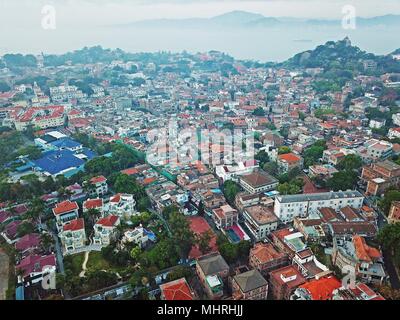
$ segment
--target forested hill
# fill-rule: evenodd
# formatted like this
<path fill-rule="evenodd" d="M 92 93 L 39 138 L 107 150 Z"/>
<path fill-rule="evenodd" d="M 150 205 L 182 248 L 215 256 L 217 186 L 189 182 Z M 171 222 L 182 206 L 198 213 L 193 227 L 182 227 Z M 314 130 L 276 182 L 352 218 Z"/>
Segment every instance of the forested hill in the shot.
<path fill-rule="evenodd" d="M 352 45 L 350 39 L 346 38 L 337 42 L 330 41 L 311 50 L 297 54 L 280 65 L 291 68 L 324 68 L 325 72 L 334 70 L 347 71 L 349 78 L 356 73 L 360 72 L 361 73 L 366 71 L 372 75 L 380 75 L 385 73 L 400 72 L 400 61 L 393 59 L 392 54 L 381 56 L 363 51 L 358 47 Z M 365 61 L 372 61 L 377 64 L 375 68 L 365 68 Z M 400 51 L 400 49 L 395 51 L 396 52 Z"/>

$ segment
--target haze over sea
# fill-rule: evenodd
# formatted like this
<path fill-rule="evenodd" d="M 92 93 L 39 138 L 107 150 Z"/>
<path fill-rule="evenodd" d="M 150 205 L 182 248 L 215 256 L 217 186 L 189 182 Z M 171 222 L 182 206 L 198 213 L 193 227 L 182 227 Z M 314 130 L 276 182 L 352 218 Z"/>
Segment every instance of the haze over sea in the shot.
<path fill-rule="evenodd" d="M 38 0 L 0 0 L 0 54 L 17 52 L 26 53 L 62 53 L 88 46 L 101 45 L 107 48 L 119 48 L 132 52 L 157 51 L 163 50 L 177 52 L 185 50 L 192 52 L 215 50 L 223 51 L 240 59 L 253 59 L 263 61 L 282 61 L 299 52 L 313 48 L 330 40 L 337 40 L 349 36 L 353 43 L 364 50 L 378 54 L 389 54 L 400 47 L 400 4 L 398 0 L 381 0 L 381 6 L 377 7 L 373 0 L 332 0 L 328 1 L 308 0 L 140 0 L 61 0 L 54 1 Z M 354 5 L 360 23 L 355 30 L 346 30 L 341 27 L 342 10 L 345 5 Z M 45 5 L 51 5 L 55 8 L 57 25 L 55 30 L 44 30 L 41 25 L 43 17 L 42 10 Z M 366 22 L 360 17 L 371 18 L 376 16 L 384 16 L 372 22 Z M 322 23 L 301 23 L 302 19 L 317 20 Z M 264 21 L 253 24 L 259 18 Z M 227 17 L 226 13 L 235 12 Z M 144 23 L 139 22 L 144 20 L 151 20 Z M 217 19 L 220 24 L 214 24 Z"/>

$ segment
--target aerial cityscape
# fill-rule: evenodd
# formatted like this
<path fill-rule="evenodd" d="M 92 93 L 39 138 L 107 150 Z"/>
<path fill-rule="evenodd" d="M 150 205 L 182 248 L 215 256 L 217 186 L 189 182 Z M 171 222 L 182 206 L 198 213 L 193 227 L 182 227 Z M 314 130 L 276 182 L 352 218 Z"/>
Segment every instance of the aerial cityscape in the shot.
<path fill-rule="evenodd" d="M 0 300 L 131 300 L 150 301 L 197 300 L 220 301 L 271 300 L 400 300 L 400 41 L 387 43 L 388 52 L 370 51 L 353 42 L 350 31 L 319 42 L 305 38 L 289 39 L 295 48 L 309 48 L 292 54 L 280 47 L 263 61 L 256 58 L 268 52 L 254 53 L 254 59 L 209 47 L 201 51 L 162 49 L 150 51 L 106 47 L 101 42 L 60 52 L 10 49 L 0 55 Z M 269 18 L 264 15 L 237 10 L 205 18 L 163 19 L 152 16 L 134 23 L 136 28 L 184 28 L 189 23 L 196 29 L 232 27 L 242 20 L 240 28 L 279 28 L 284 20 L 294 28 L 327 28 L 336 23 L 347 31 L 340 20 Z M 400 28 L 400 14 L 363 18 L 360 28 L 371 28 Z M 44 13 L 51 15 L 50 7 Z"/>

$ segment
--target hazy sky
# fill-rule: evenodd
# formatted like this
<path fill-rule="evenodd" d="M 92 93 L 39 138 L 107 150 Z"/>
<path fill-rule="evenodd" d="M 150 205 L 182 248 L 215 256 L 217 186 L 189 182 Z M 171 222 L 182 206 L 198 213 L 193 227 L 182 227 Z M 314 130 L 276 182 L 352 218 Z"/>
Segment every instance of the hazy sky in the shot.
<path fill-rule="evenodd" d="M 341 11 L 344 5 L 354 5 L 359 16 L 372 16 L 388 14 L 400 14 L 400 0 L 52 0 L 0 0 L 0 26 L 2 30 L 23 27 L 40 27 L 41 9 L 45 4 L 53 4 L 56 10 L 59 27 L 70 27 L 104 25 L 129 22 L 138 20 L 160 18 L 208 17 L 234 10 L 242 10 L 261 13 L 267 16 L 284 16 L 318 18 L 339 18 L 343 15 Z"/>
<path fill-rule="evenodd" d="M 252 34 L 233 32 L 227 34 L 198 30 L 194 33 L 184 30 L 173 31 L 165 30 L 131 30 L 127 28 L 113 29 L 108 26 L 121 25 L 140 20 L 167 18 L 179 18 L 210 17 L 236 10 L 258 13 L 272 17 L 283 17 L 341 19 L 343 15 L 342 10 L 345 5 L 353 5 L 358 16 L 367 17 L 390 14 L 400 14 L 400 0 L 0 0 L 0 54 L 11 52 L 37 53 L 43 52 L 59 53 L 88 46 L 97 45 L 113 48 L 119 47 L 130 51 L 150 51 L 165 50 L 180 51 L 185 49 L 196 52 L 214 49 L 224 51 L 243 58 L 270 59 L 284 59 L 297 52 L 311 48 L 328 40 L 336 40 L 349 35 L 356 44 L 367 50 L 381 54 L 390 52 L 400 47 L 397 30 L 389 29 L 357 30 L 349 34 L 339 27 L 334 31 L 314 29 L 310 30 L 293 30 L 287 35 L 283 29 Z M 43 15 L 42 10 L 45 5 L 52 5 L 56 13 L 56 30 L 45 30 L 42 26 Z M 310 39 L 314 42 L 292 42 L 296 39 Z"/>

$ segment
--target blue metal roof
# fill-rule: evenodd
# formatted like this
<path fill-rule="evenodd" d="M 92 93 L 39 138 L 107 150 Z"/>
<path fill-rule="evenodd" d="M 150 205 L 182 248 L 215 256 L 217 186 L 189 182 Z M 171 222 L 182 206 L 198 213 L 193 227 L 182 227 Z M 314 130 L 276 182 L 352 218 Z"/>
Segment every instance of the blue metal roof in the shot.
<path fill-rule="evenodd" d="M 63 149 L 68 148 L 66 149 L 81 148 L 82 146 L 82 144 L 73 140 L 68 138 L 63 138 L 65 139 L 55 140 L 57 141 L 50 142 L 50 144 L 59 149 Z"/>
<path fill-rule="evenodd" d="M 75 156 L 74 152 L 67 150 L 59 150 L 55 151 L 51 151 L 43 153 L 43 157 L 34 161 L 36 167 L 43 171 L 47 172 L 53 175 L 70 168 L 77 168 L 84 165 L 85 161 Z"/>

